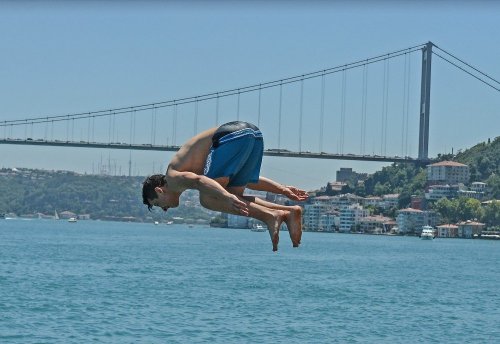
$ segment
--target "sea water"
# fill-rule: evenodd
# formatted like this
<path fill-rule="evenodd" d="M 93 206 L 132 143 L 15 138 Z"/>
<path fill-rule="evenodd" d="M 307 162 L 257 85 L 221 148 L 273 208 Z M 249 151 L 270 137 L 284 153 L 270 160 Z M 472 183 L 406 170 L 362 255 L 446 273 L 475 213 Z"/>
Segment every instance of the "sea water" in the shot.
<path fill-rule="evenodd" d="M 0 220 L 0 343 L 419 343 L 495 343 L 500 341 L 500 242 L 483 240 L 439 239 L 424 241 L 416 237 L 400 237 L 315 233 L 304 233 L 301 248 L 293 248 L 286 232 L 281 232 L 279 251 L 274 254 L 268 234 L 235 229 L 89 221 L 70 223 L 63 220 Z"/>

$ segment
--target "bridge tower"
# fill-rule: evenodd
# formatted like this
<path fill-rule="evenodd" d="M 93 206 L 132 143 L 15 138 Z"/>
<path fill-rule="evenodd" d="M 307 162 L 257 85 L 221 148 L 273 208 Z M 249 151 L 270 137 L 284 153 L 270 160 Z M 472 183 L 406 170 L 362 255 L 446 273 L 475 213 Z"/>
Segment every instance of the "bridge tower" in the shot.
<path fill-rule="evenodd" d="M 429 123 L 430 101 L 431 72 L 432 49 L 433 43 L 429 41 L 422 49 L 422 63 L 421 86 L 420 116 L 418 160 L 428 160 Z"/>

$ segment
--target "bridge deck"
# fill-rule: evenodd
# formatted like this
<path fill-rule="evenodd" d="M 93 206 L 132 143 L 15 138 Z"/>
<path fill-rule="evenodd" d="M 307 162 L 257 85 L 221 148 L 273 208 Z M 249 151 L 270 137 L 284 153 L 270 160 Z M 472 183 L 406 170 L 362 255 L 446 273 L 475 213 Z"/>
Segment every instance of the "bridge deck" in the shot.
<path fill-rule="evenodd" d="M 0 144 L 26 145 L 49 146 L 75 147 L 86 148 L 124 149 L 133 150 L 166 151 L 177 151 L 181 146 L 154 145 L 150 144 L 107 143 L 103 143 L 80 141 L 63 141 L 57 140 L 53 141 L 37 139 L 39 140 L 28 139 L 24 140 L 20 139 L 0 139 Z M 267 156 L 301 158 L 324 159 L 350 160 L 384 162 L 427 162 L 421 160 L 409 157 L 391 156 L 367 155 L 345 154 L 325 153 L 327 152 L 315 153 L 307 151 L 295 152 L 284 149 L 266 149 L 263 154 Z"/>

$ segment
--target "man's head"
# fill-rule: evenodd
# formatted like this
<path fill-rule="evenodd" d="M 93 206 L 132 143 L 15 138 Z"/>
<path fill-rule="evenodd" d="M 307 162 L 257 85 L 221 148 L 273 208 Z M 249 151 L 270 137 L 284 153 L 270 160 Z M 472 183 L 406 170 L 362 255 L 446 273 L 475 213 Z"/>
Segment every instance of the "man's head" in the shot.
<path fill-rule="evenodd" d="M 157 206 L 161 208 L 166 211 L 170 208 L 177 207 L 179 204 L 179 198 L 180 194 L 174 193 L 168 190 L 166 179 L 166 175 L 158 174 L 147 177 L 143 184 L 142 196 L 143 198 L 143 203 L 148 206 L 148 209 L 150 212 L 153 206 Z"/>

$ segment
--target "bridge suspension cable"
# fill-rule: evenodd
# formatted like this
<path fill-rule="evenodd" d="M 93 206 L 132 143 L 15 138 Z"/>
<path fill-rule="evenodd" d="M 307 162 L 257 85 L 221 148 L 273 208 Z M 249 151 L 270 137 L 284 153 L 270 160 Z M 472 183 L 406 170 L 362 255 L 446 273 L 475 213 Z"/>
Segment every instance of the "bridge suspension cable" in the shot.
<path fill-rule="evenodd" d="M 150 110 L 155 108 L 174 107 L 180 105 L 216 99 L 218 105 L 220 98 L 252 92 L 275 87 L 282 87 L 287 84 L 296 83 L 301 81 L 320 77 L 331 74 L 337 73 L 394 58 L 402 55 L 420 50 L 425 44 L 419 44 L 419 45 L 366 59 L 360 60 L 347 64 L 295 76 L 253 85 L 218 92 L 214 92 L 200 95 L 146 104 L 102 110 L 83 112 L 71 114 L 35 117 L 19 120 L 8 120 L 0 122 L 0 126 L 8 126 L 43 123 L 50 122 L 66 121 L 70 119 L 85 119 L 91 117 L 113 116 L 126 113 Z"/>
<path fill-rule="evenodd" d="M 467 67 L 478 73 L 484 77 L 494 82 L 491 83 L 478 76 L 467 70 L 463 67 L 458 65 L 457 63 L 453 62 L 449 59 L 433 51 L 433 54 L 452 65 L 473 77 L 488 86 L 500 92 L 500 83 L 499 81 L 484 73 L 478 69 L 466 62 L 460 59 L 454 55 L 435 45 L 434 46 L 445 54 L 466 66 Z"/>

